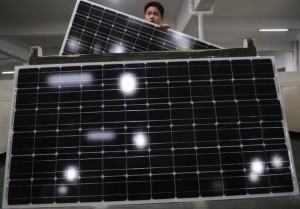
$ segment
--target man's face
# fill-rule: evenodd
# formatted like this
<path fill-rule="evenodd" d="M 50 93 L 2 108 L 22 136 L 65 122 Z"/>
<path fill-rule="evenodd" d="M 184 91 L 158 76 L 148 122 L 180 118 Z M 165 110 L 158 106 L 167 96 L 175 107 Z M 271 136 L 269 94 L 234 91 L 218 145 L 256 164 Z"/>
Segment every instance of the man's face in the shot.
<path fill-rule="evenodd" d="M 161 24 L 162 20 L 162 18 L 161 14 L 158 9 L 157 7 L 151 6 L 149 6 L 145 14 L 144 15 L 144 19 L 151 22 L 158 24 Z"/>

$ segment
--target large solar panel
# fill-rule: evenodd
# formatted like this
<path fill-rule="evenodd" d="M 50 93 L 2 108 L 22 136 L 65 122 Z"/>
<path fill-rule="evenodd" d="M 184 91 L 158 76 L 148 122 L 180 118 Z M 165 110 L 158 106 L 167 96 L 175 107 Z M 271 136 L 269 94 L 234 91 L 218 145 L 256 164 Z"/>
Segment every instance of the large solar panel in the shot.
<path fill-rule="evenodd" d="M 130 15 L 88 1 L 78 0 L 73 13 L 68 30 L 63 43 L 60 54 L 87 54 L 116 53 L 132 52 L 153 51 L 159 51 L 197 49 L 215 49 L 220 47 L 210 43 L 198 40 L 193 37 L 184 34 L 170 29 L 168 31 L 162 30 L 159 26 Z"/>
<path fill-rule="evenodd" d="M 7 158 L 3 206 L 7 208 L 27 208 L 41 206 L 54 206 L 124 204 L 189 201 L 276 196 L 298 194 L 298 190 L 290 144 L 273 65 L 273 59 L 266 57 L 248 57 L 241 58 L 187 59 L 115 62 L 25 66 L 16 68 L 10 137 Z"/>

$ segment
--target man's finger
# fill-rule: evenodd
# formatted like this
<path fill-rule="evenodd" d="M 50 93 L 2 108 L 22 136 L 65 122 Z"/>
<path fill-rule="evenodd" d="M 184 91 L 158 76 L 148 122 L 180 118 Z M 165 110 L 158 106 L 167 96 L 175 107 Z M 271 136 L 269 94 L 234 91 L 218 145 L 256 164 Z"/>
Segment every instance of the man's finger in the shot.
<path fill-rule="evenodd" d="M 160 28 L 165 29 L 163 30 L 168 30 L 166 29 L 170 28 L 169 24 L 160 24 Z"/>

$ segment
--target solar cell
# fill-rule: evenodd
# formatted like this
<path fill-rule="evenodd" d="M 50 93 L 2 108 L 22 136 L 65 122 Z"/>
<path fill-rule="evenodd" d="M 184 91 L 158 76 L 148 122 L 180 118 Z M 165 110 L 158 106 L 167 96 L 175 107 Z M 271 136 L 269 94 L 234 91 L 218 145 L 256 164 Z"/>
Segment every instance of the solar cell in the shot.
<path fill-rule="evenodd" d="M 221 48 L 218 46 L 170 29 L 167 31 L 162 30 L 159 26 L 130 15 L 108 8 L 98 4 L 83 0 L 78 0 L 67 32 L 62 46 L 60 54 L 87 54 L 116 53 L 132 52 L 153 51 L 160 51 L 198 49 L 212 49 Z"/>
<path fill-rule="evenodd" d="M 298 194 L 298 189 L 289 140 L 273 65 L 274 61 L 267 57 L 248 57 L 242 58 L 188 59 L 139 61 L 104 63 L 55 64 L 17 67 L 16 72 L 10 138 L 8 151 L 3 204 L 4 208 L 23 208 L 72 205 L 109 204 L 124 204 L 189 201 L 273 196 Z"/>

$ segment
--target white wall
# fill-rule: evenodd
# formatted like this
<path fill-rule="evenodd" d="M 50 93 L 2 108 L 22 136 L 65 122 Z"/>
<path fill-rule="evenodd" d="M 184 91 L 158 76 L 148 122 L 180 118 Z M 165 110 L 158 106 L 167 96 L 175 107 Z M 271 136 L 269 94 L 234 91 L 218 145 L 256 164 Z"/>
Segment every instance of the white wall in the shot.
<path fill-rule="evenodd" d="M 277 69 L 281 68 L 285 68 L 286 72 L 292 72 L 296 70 L 294 70 L 293 53 L 291 52 L 275 52 L 276 65 Z"/>
<path fill-rule="evenodd" d="M 11 107 L 11 97 L 12 92 L 13 80 L 0 80 L 0 154 L 6 152 L 7 143 L 8 139 L 8 134 L 10 117 Z"/>
<path fill-rule="evenodd" d="M 299 124 L 300 118 L 300 72 L 280 72 L 282 73 L 278 73 L 278 78 L 282 95 L 283 103 L 284 108 L 288 126 L 289 131 L 298 132 L 300 132 L 300 122 Z"/>
<path fill-rule="evenodd" d="M 285 68 L 286 73 L 287 72 L 291 72 L 295 71 L 294 66 L 294 59 L 293 52 L 291 51 L 263 51 L 257 53 L 261 56 L 273 56 L 275 57 L 275 61 L 276 69 Z"/>

